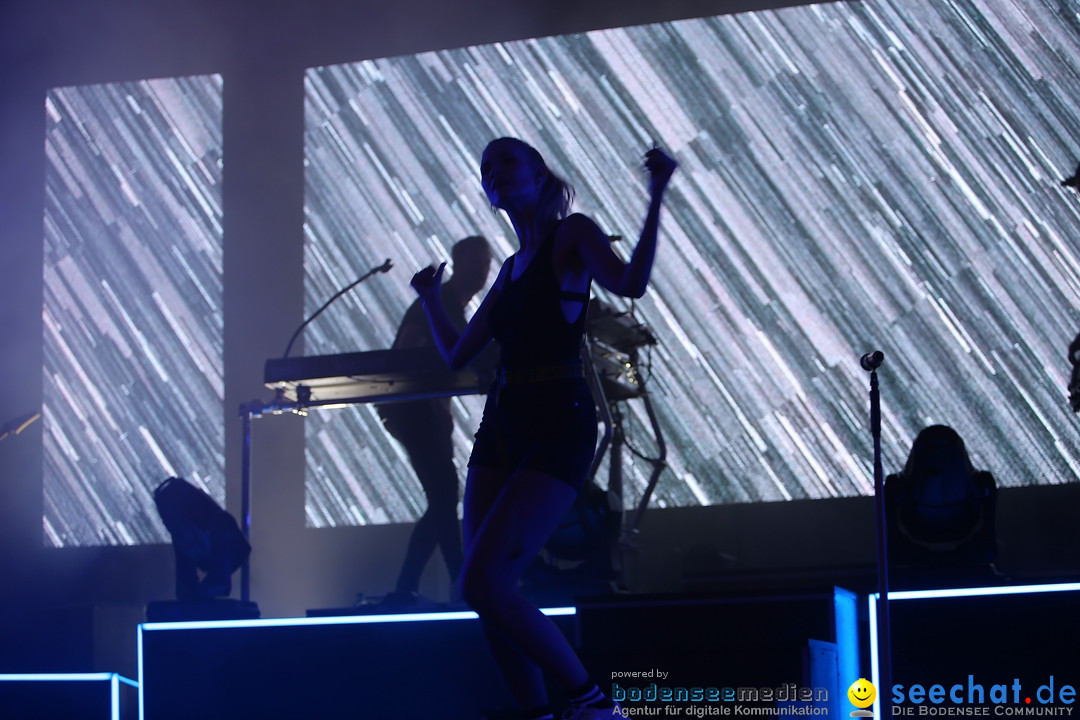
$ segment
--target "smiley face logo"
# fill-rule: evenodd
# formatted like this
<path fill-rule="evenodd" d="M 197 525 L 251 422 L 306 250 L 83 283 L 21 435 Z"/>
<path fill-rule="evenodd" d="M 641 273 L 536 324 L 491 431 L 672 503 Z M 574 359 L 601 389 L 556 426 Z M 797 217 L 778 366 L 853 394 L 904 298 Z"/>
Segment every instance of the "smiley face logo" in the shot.
<path fill-rule="evenodd" d="M 848 697 L 851 703 L 857 708 L 864 709 L 872 705 L 876 697 L 876 690 L 873 684 L 864 678 L 860 678 L 850 686 L 848 693 Z"/>

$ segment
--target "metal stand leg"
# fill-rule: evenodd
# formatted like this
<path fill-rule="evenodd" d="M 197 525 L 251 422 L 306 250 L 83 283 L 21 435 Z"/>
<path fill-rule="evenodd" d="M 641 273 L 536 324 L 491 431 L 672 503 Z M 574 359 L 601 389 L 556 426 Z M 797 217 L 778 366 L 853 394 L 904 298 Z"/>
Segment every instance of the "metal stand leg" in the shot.
<path fill-rule="evenodd" d="M 242 488 L 241 529 L 246 540 L 250 543 L 250 526 L 251 522 L 250 509 L 251 445 L 251 422 L 254 415 L 251 405 L 241 406 L 241 412 L 243 419 L 242 476 Z M 240 594 L 242 602 L 250 602 L 250 553 L 241 567 L 241 589 Z"/>
<path fill-rule="evenodd" d="M 889 705 L 890 697 L 886 689 L 891 686 L 890 673 L 889 577 L 887 542 L 887 524 L 880 440 L 881 428 L 880 398 L 876 370 L 872 370 L 870 377 L 870 424 L 873 441 L 877 544 L 877 553 L 879 597 L 876 609 L 878 629 L 878 682 L 881 717 L 889 717 L 891 712 Z"/>
<path fill-rule="evenodd" d="M 657 457 L 647 460 L 652 466 L 651 474 L 633 515 L 624 535 L 625 539 L 632 542 L 635 550 L 637 546 L 637 536 L 639 525 L 660 477 L 663 471 L 667 466 L 666 461 L 667 448 L 651 399 L 647 391 L 643 388 L 642 397 L 658 449 Z"/>
<path fill-rule="evenodd" d="M 628 585 L 628 560 L 638 552 L 638 535 L 640 522 L 666 464 L 667 447 L 655 411 L 645 387 L 645 380 L 638 373 L 638 355 L 635 347 L 625 352 L 624 372 L 633 377 L 635 389 L 627 395 L 626 387 L 612 389 L 618 394 L 614 400 L 605 388 L 606 381 L 599 370 L 593 347 L 586 346 L 585 359 L 590 368 L 589 374 L 605 430 L 593 462 L 590 478 L 594 477 L 606 451 L 608 455 L 609 465 L 608 493 L 612 511 L 619 514 L 619 529 L 617 542 L 612 554 L 612 571 L 618 585 L 625 589 Z M 624 509 L 625 490 L 623 468 L 623 452 L 627 445 L 621 403 L 640 398 L 644 403 L 658 451 L 656 458 L 641 458 L 652 464 L 652 470 L 644 491 L 629 519 Z"/>
<path fill-rule="evenodd" d="M 890 696 L 887 690 L 890 686 L 889 613 L 889 567 L 888 522 L 885 500 L 885 474 L 881 469 L 881 397 L 878 391 L 877 370 L 883 356 L 880 352 L 865 354 L 861 362 L 864 369 L 870 372 L 870 434 L 874 439 L 874 494 L 877 525 L 878 598 L 877 607 L 878 652 L 877 683 L 881 717 L 886 719 L 891 715 Z"/>

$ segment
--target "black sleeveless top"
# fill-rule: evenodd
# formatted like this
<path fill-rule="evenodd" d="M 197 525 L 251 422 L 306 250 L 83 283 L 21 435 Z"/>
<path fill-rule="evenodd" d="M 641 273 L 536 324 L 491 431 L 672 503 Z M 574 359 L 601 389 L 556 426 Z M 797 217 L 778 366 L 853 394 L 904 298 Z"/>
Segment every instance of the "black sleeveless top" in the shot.
<path fill-rule="evenodd" d="M 589 293 L 561 290 L 554 268 L 554 246 L 555 230 L 549 233 L 520 277 L 513 279 L 513 264 L 515 257 L 511 257 L 505 284 L 493 308 L 490 321 L 494 339 L 500 344 L 500 367 L 512 370 L 565 364 L 580 359 L 585 328 Z M 577 319 L 572 323 L 567 321 L 561 306 L 563 300 L 581 301 L 582 309 Z"/>

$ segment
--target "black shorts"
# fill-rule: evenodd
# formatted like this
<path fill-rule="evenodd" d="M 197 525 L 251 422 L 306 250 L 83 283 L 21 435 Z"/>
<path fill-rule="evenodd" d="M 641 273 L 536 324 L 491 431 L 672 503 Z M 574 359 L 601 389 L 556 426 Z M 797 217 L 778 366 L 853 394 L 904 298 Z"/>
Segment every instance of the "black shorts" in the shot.
<path fill-rule="evenodd" d="M 578 490 L 584 485 L 595 454 L 597 437 L 597 415 L 594 400 L 585 379 L 570 378 L 537 382 L 501 384 L 496 382 L 489 392 L 481 423 L 477 431 L 469 466 L 492 468 L 509 474 L 525 469 L 541 472 L 557 478 Z"/>

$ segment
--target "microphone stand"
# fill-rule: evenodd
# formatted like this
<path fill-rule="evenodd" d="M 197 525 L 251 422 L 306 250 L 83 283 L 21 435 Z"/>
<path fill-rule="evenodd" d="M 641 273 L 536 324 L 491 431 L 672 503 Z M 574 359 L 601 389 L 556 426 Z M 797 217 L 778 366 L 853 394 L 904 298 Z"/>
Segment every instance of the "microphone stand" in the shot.
<path fill-rule="evenodd" d="M 890 714 L 889 702 L 890 672 L 891 657 L 890 652 L 889 602 L 888 597 L 889 590 L 886 511 L 881 453 L 881 419 L 879 390 L 876 369 L 883 360 L 883 353 L 873 352 L 863 356 L 861 363 L 863 368 L 870 371 L 870 428 L 873 441 L 874 482 L 875 486 L 877 551 L 879 598 L 876 608 L 878 647 L 878 686 L 877 696 L 880 702 L 881 718 L 888 718 Z"/>
<path fill-rule="evenodd" d="M 265 404 L 258 401 L 241 404 L 239 412 L 243 419 L 242 471 L 241 528 L 244 536 L 250 543 L 251 509 L 251 421 L 266 412 L 279 414 L 287 410 L 297 411 L 303 408 L 302 403 L 290 403 L 284 399 L 283 391 L 279 389 L 274 400 Z M 356 286 L 378 272 L 388 272 L 392 267 L 391 259 L 387 259 L 382 265 L 373 268 L 355 281 L 337 292 L 299 326 L 289 340 L 282 357 L 287 357 L 295 341 L 304 328 L 336 300 Z M 241 567 L 241 600 L 248 603 L 250 596 L 250 554 Z"/>
<path fill-rule="evenodd" d="M 10 436 L 19 434 L 41 417 L 41 412 L 33 412 L 29 414 L 15 419 L 9 422 L 0 429 L 0 442 Z"/>
<path fill-rule="evenodd" d="M 337 299 L 373 275 L 379 272 L 388 272 L 392 267 L 391 259 L 387 259 L 382 265 L 375 267 L 352 283 L 337 292 L 309 317 L 303 321 L 293 334 L 288 343 L 281 358 L 287 358 L 293 344 L 303 329 Z"/>

